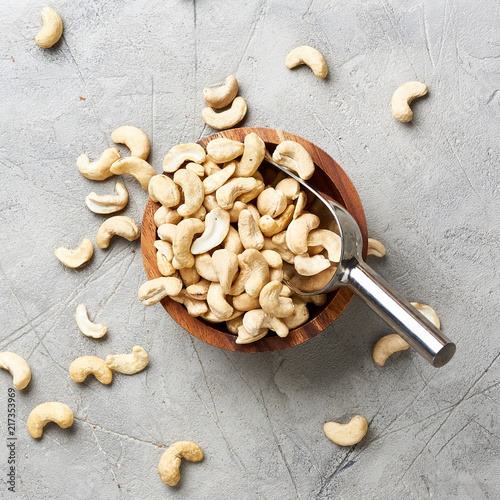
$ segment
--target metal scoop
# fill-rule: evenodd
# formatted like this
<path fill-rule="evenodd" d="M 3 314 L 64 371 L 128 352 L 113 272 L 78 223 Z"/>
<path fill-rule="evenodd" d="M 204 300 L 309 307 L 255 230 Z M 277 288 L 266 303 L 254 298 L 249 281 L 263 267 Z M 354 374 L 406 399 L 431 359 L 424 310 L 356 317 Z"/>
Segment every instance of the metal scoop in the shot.
<path fill-rule="evenodd" d="M 308 210 L 321 218 L 321 228 L 332 230 L 340 235 L 341 241 L 340 259 L 337 267 L 332 266 L 316 276 L 306 277 L 298 274 L 293 265 L 284 263 L 285 271 L 285 283 L 295 292 L 304 295 L 315 295 L 331 291 L 341 286 L 346 286 L 359 297 L 430 363 L 435 367 L 443 367 L 453 356 L 457 348 L 446 336 L 364 262 L 362 255 L 363 241 L 360 229 L 355 220 L 345 209 L 324 195 L 318 192 L 301 179 L 266 156 L 265 162 L 271 166 L 298 181 L 312 202 Z"/>

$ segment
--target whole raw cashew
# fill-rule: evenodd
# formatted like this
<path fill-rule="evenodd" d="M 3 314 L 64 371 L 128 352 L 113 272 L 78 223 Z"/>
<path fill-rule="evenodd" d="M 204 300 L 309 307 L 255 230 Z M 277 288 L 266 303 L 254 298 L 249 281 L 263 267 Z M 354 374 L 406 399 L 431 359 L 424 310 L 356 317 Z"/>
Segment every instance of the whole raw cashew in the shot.
<path fill-rule="evenodd" d="M 141 285 L 138 291 L 138 298 L 144 305 L 149 306 L 155 304 L 167 296 L 176 296 L 182 291 L 182 282 L 179 278 L 173 277 L 161 277 L 146 282 Z"/>
<path fill-rule="evenodd" d="M 296 270 L 300 275 L 305 276 L 313 276 L 327 269 L 331 266 L 330 260 L 326 258 L 322 255 L 317 255 L 310 257 L 307 253 L 302 255 L 297 255 L 294 260 L 294 266 Z"/>
<path fill-rule="evenodd" d="M 319 226 L 320 220 L 315 214 L 305 213 L 290 223 L 286 232 L 286 245 L 295 255 L 301 255 L 308 252 L 308 236 L 311 231 Z"/>
<path fill-rule="evenodd" d="M 54 252 L 56 258 L 62 263 L 66 266 L 70 268 L 76 268 L 82 265 L 86 262 L 92 257 L 94 249 L 92 241 L 89 239 L 83 239 L 82 242 L 78 248 L 74 250 L 67 249 L 63 247 L 58 247 Z"/>
<path fill-rule="evenodd" d="M 181 194 L 177 185 L 170 177 L 160 174 L 153 176 L 150 180 L 148 187 L 149 196 L 153 202 L 160 202 L 164 207 L 169 208 L 176 206 L 181 202 Z M 182 216 L 177 212 L 179 219 L 179 221 Z"/>
<path fill-rule="evenodd" d="M 296 256 L 287 248 L 285 240 L 286 236 L 286 231 L 281 231 L 283 232 L 278 233 L 271 238 L 268 237 L 264 238 L 264 250 L 271 250 L 275 251 L 280 254 L 280 255 L 284 261 L 292 265 Z"/>
<path fill-rule="evenodd" d="M 191 218 L 182 220 L 177 226 L 173 243 L 174 258 L 172 262 L 173 266 L 178 269 L 193 267 L 195 261 L 193 255 L 190 250 L 194 236 L 199 233 L 204 233 L 205 225 L 200 219 Z"/>
<path fill-rule="evenodd" d="M 237 327 L 237 332 L 238 336 L 235 342 L 238 344 L 246 344 L 254 342 L 264 337 L 268 332 L 269 328 L 263 328 L 258 331 L 257 334 L 250 334 L 245 328 L 243 324 Z"/>
<path fill-rule="evenodd" d="M 217 113 L 211 107 L 207 107 L 202 110 L 202 117 L 206 124 L 215 129 L 222 130 L 231 128 L 238 124 L 245 117 L 247 110 L 247 106 L 246 102 L 242 97 L 238 96 L 233 101 L 230 108 L 225 111 Z"/>
<path fill-rule="evenodd" d="M 86 197 L 85 201 L 88 208 L 93 212 L 99 214 L 108 214 L 120 211 L 127 205 L 129 196 L 126 187 L 121 183 L 117 183 L 115 187 L 116 189 L 117 195 L 99 195 L 93 191 Z"/>
<path fill-rule="evenodd" d="M 260 308 L 260 303 L 258 297 L 252 298 L 246 292 L 241 294 L 233 297 L 233 301 L 232 303 L 234 308 L 240 311 L 246 312 L 251 310 Z"/>
<path fill-rule="evenodd" d="M 172 296 L 171 299 L 175 301 L 184 305 L 188 312 L 191 316 L 196 317 L 206 314 L 209 310 L 207 304 L 205 300 L 200 300 L 194 299 L 187 294 L 186 290 L 182 290 L 177 296 Z"/>
<path fill-rule="evenodd" d="M 163 454 L 158 464 L 158 472 L 162 481 L 170 486 L 174 486 L 177 485 L 180 479 L 180 471 L 181 459 L 183 458 L 189 461 L 196 462 L 203 460 L 203 450 L 193 442 L 185 441 L 173 443 Z"/>
<path fill-rule="evenodd" d="M 170 247 L 169 253 L 170 257 L 167 257 L 166 252 L 168 251 L 163 251 L 157 250 L 157 265 L 158 269 L 162 275 L 162 276 L 167 277 L 174 275 L 178 271 L 172 266 L 173 254 L 172 246 L 169 242 L 158 240 L 155 243 L 163 243 Z"/>
<path fill-rule="evenodd" d="M 327 250 L 328 255 L 328 259 L 332 262 L 338 263 L 340 260 L 341 244 L 341 240 L 340 236 L 333 232 L 325 229 L 315 229 L 310 231 L 307 238 L 307 243 L 308 247 L 315 247 L 320 246 Z"/>
<path fill-rule="evenodd" d="M 231 320 L 227 321 L 226 322 L 226 326 L 229 332 L 235 335 L 239 334 L 238 333 L 238 329 L 243 323 L 242 324 L 243 319 L 241 315 Z"/>
<path fill-rule="evenodd" d="M 288 226 L 292 220 L 295 208 L 293 205 L 289 205 L 285 210 L 279 217 L 275 218 L 269 215 L 265 215 L 259 219 L 259 226 L 263 234 L 267 237 L 271 237 L 285 230 Z"/>
<path fill-rule="evenodd" d="M 207 156 L 205 161 L 202 163 L 205 173 L 206 176 L 209 176 L 221 170 L 221 169 L 211 158 Z"/>
<path fill-rule="evenodd" d="M 212 258 L 209 253 L 203 253 L 195 257 L 195 267 L 200 276 L 205 279 L 212 282 L 218 280 L 218 278 L 213 267 Z"/>
<path fill-rule="evenodd" d="M 80 304 L 76 309 L 75 316 L 76 322 L 78 327 L 83 334 L 89 337 L 96 338 L 100 338 L 104 336 L 107 332 L 107 326 L 104 324 L 98 324 L 94 323 L 89 320 L 87 310 L 85 304 Z"/>
<path fill-rule="evenodd" d="M 203 97 L 207 106 L 216 109 L 223 108 L 231 103 L 237 95 L 238 91 L 238 82 L 234 75 L 229 75 L 226 79 L 224 84 L 216 88 L 209 88 L 207 87 L 203 89 Z"/>
<path fill-rule="evenodd" d="M 104 249 L 108 248 L 111 238 L 115 235 L 120 236 L 130 241 L 137 240 L 140 236 L 140 229 L 136 222 L 132 218 L 125 216 L 114 216 L 103 222 L 98 231 L 96 238 L 96 242 L 99 248 Z"/>
<path fill-rule="evenodd" d="M 277 183 L 275 189 L 284 192 L 286 196 L 288 203 L 292 203 L 296 199 L 297 199 L 300 193 L 300 184 L 294 178 L 289 177 L 284 179 L 283 179 Z"/>
<path fill-rule="evenodd" d="M 212 160 L 219 164 L 228 162 L 242 155 L 244 150 L 244 144 L 241 142 L 225 138 L 219 138 L 210 141 L 206 147 L 207 153 Z"/>
<path fill-rule="evenodd" d="M 269 280 L 269 268 L 266 260 L 258 250 L 254 249 L 248 249 L 238 256 L 239 263 L 241 271 L 239 274 L 248 276 L 244 283 L 244 290 L 252 297 L 257 297 L 264 286 Z M 239 293 L 234 294 L 238 296 L 241 292 Z M 238 281 L 239 277 L 235 283 Z"/>
<path fill-rule="evenodd" d="M 266 260 L 270 269 L 270 281 L 283 281 L 283 260 L 278 252 L 271 250 L 262 250 L 261 253 Z"/>
<path fill-rule="evenodd" d="M 207 296 L 207 303 L 211 311 L 219 318 L 224 321 L 230 318 L 233 313 L 233 308 L 227 301 L 224 293 L 220 284 L 215 282 L 214 282 L 210 284 Z"/>
<path fill-rule="evenodd" d="M 6 352 L 0 352 L 0 367 L 10 372 L 13 378 L 13 384 L 16 390 L 22 390 L 28 385 L 31 379 L 31 371 L 29 366 L 25 359 L 18 355 L 12 352 L 4 351 Z"/>
<path fill-rule="evenodd" d="M 355 415 L 348 424 L 341 424 L 334 422 L 328 422 L 324 424 L 324 431 L 326 436 L 333 442 L 341 446 L 351 446 L 360 442 L 366 434 L 368 430 L 368 422 L 363 416 Z"/>
<path fill-rule="evenodd" d="M 292 299 L 279 296 L 284 285 L 278 281 L 271 281 L 262 288 L 259 297 L 259 302 L 262 309 L 267 313 L 278 318 L 285 318 L 292 315 L 294 310 L 294 307 Z"/>
<path fill-rule="evenodd" d="M 131 156 L 122 158 L 116 161 L 111 165 L 110 170 L 115 175 L 127 174 L 131 175 L 139 181 L 144 190 L 148 190 L 149 181 L 155 174 L 154 168 L 146 161 L 140 158 Z"/>
<path fill-rule="evenodd" d="M 380 258 L 384 256 L 385 256 L 386 252 L 384 245 L 380 242 L 372 238 L 368 238 L 368 244 L 367 255 L 373 255 Z"/>
<path fill-rule="evenodd" d="M 190 285 L 191 286 L 186 287 L 186 294 L 193 299 L 198 300 L 206 300 L 208 291 L 210 284 L 209 280 L 203 279 L 198 282 L 198 283 Z"/>
<path fill-rule="evenodd" d="M 227 235 L 230 227 L 230 216 L 226 211 L 220 208 L 215 208 L 206 215 L 203 234 L 198 239 L 194 241 L 191 247 L 191 253 L 194 255 L 205 253 L 217 246 L 222 242 Z"/>
<path fill-rule="evenodd" d="M 216 191 L 216 199 L 219 206 L 224 209 L 231 209 L 234 203 L 239 196 L 252 191 L 256 189 L 259 183 L 254 177 L 242 178 L 244 177 L 238 177 L 230 180 Z"/>
<path fill-rule="evenodd" d="M 180 275 L 184 285 L 186 288 L 192 285 L 197 283 L 200 279 L 200 275 L 199 274 L 196 270 L 194 266 L 190 268 L 179 269 L 179 273 Z"/>
<path fill-rule="evenodd" d="M 173 173 L 179 169 L 184 162 L 189 161 L 200 164 L 204 162 L 206 158 L 205 150 L 199 144 L 193 143 L 186 143 L 174 146 L 165 157 L 163 163 L 163 168 L 165 172 Z"/>
<path fill-rule="evenodd" d="M 238 230 L 241 242 L 246 250 L 252 248 L 259 250 L 263 248 L 264 244 L 264 237 L 253 217 L 249 210 L 245 209 L 240 212 L 238 223 Z"/>
<path fill-rule="evenodd" d="M 265 157 L 265 144 L 261 138 L 255 133 L 246 134 L 244 141 L 244 151 L 241 159 L 236 168 L 235 176 L 240 177 L 249 177 L 255 174 Z"/>
<path fill-rule="evenodd" d="M 221 287 L 224 294 L 228 294 L 231 288 L 232 283 L 238 271 L 239 267 L 238 259 L 237 255 L 230 251 L 225 249 L 219 249 L 214 252 L 212 256 L 212 265 Z"/>
<path fill-rule="evenodd" d="M 37 406 L 31 411 L 27 422 L 27 426 L 30 436 L 36 439 L 41 437 L 43 433 L 43 429 L 46 424 L 50 422 L 55 422 L 62 428 L 68 428 L 73 424 L 74 418 L 72 410 L 65 404 L 58 402 L 47 402 Z"/>
<path fill-rule="evenodd" d="M 205 192 L 205 195 L 211 194 L 225 184 L 234 173 L 236 168 L 236 162 L 230 162 L 227 166 L 211 175 L 210 175 L 203 180 L 203 184 Z"/>
<path fill-rule="evenodd" d="M 404 84 L 397 89 L 393 94 L 391 104 L 393 117 L 402 122 L 408 122 L 412 120 L 413 112 L 409 106 L 414 99 L 427 94 L 428 90 L 427 86 L 423 83 L 416 81 L 412 81 Z"/>
<path fill-rule="evenodd" d="M 146 134 L 139 128 L 132 126 L 121 126 L 114 130 L 111 135 L 112 141 L 119 144 L 124 144 L 130 149 L 130 156 L 140 158 L 144 160 L 147 160 L 150 150 L 150 142 Z"/>
<path fill-rule="evenodd" d="M 154 214 L 154 220 L 156 227 L 158 227 L 166 223 L 172 224 L 176 224 L 180 222 L 182 218 L 177 212 L 176 210 L 162 205 Z"/>
<path fill-rule="evenodd" d="M 131 354 L 111 355 L 107 355 L 105 360 L 108 367 L 115 371 L 128 375 L 137 373 L 143 370 L 147 366 L 149 359 L 147 352 L 141 346 L 134 346 Z"/>
<path fill-rule="evenodd" d="M 412 307 L 413 306 L 422 314 L 432 323 L 438 328 L 441 328 L 440 320 L 435 310 L 431 307 L 427 305 L 416 302 L 411 302 Z"/>
<path fill-rule="evenodd" d="M 294 141 L 284 141 L 277 146 L 273 154 L 272 159 L 278 164 L 296 173 L 302 179 L 307 180 L 311 178 L 314 173 L 315 166 L 311 157 L 305 148 L 300 144 Z"/>
<path fill-rule="evenodd" d="M 282 320 L 267 313 L 261 309 L 254 309 L 256 310 L 249 311 L 244 314 L 243 321 L 243 325 L 248 334 L 254 336 L 258 335 L 260 330 L 263 328 L 268 328 L 276 332 L 277 335 L 281 337 L 286 337 L 290 331 Z"/>
<path fill-rule="evenodd" d="M 293 296 L 292 299 L 294 307 L 293 314 L 290 316 L 283 319 L 283 321 L 286 325 L 290 331 L 298 327 L 307 322 L 309 318 L 309 309 L 308 309 L 305 301 L 300 299 L 299 297 Z"/>
<path fill-rule="evenodd" d="M 237 201 L 240 201 L 244 203 L 248 203 L 258 197 L 261 192 L 265 189 L 265 183 L 261 179 L 257 178 L 257 174 L 260 172 L 256 172 L 253 177 L 257 183 L 253 189 L 245 193 L 238 196 Z M 244 177 L 239 179 L 245 179 Z M 246 178 L 249 179 L 251 178 Z"/>
<path fill-rule="evenodd" d="M 69 372 L 71 379 L 75 382 L 84 382 L 89 374 L 93 374 L 97 380 L 103 384 L 107 385 L 111 383 L 113 375 L 111 370 L 102 359 L 95 356 L 82 356 L 75 359 L 70 365 Z"/>
<path fill-rule="evenodd" d="M 42 20 L 43 26 L 34 39 L 38 45 L 43 48 L 49 48 L 59 41 L 63 32 L 63 23 L 60 15 L 52 8 L 47 6 L 42 9 Z"/>
<path fill-rule="evenodd" d="M 188 217 L 195 213 L 202 205 L 204 198 L 204 188 L 201 180 L 194 172 L 184 169 L 176 171 L 173 178 L 174 182 L 181 187 L 184 197 L 184 203 L 177 208 L 177 213 L 183 217 Z"/>
<path fill-rule="evenodd" d="M 288 53 L 285 60 L 285 64 L 288 69 L 291 69 L 299 65 L 304 64 L 310 67 L 313 72 L 318 78 L 322 79 L 326 77 L 328 73 L 328 66 L 322 54 L 318 50 L 308 46 L 299 46 Z"/>
<path fill-rule="evenodd" d="M 170 243 L 173 243 L 177 229 L 177 225 L 175 224 L 169 223 L 165 223 L 158 227 L 157 232 L 159 238 Z"/>
<path fill-rule="evenodd" d="M 191 162 L 187 164 L 185 168 L 188 170 L 190 170 L 195 173 L 195 174 L 201 178 L 205 177 L 205 170 L 203 166 L 199 164 L 192 162 Z"/>
<path fill-rule="evenodd" d="M 275 190 L 274 188 L 267 188 L 258 196 L 257 201 L 257 206 L 258 210 L 262 216 L 269 215 L 274 219 L 284 212 L 287 207 L 287 198 L 285 193 L 279 190 Z"/>
<path fill-rule="evenodd" d="M 307 196 L 302 190 L 296 200 L 294 213 L 293 214 L 293 219 L 297 219 L 303 212 L 306 206 L 308 201 Z"/>
<path fill-rule="evenodd" d="M 91 180 L 102 181 L 114 175 L 114 173 L 110 170 L 112 165 L 120 158 L 120 152 L 115 148 L 109 148 L 104 151 L 98 161 L 92 162 L 91 163 L 89 157 L 85 154 L 80 155 L 77 160 L 77 167 L 80 173 L 85 177 Z"/>
<path fill-rule="evenodd" d="M 241 240 L 237 230 L 230 225 L 229 230 L 227 235 L 222 242 L 223 248 L 237 255 L 238 255 L 244 251 L 244 248 L 241 242 Z"/>
<path fill-rule="evenodd" d="M 375 363 L 379 366 L 384 366 L 388 358 L 394 353 L 402 350 L 406 350 L 409 348 L 409 344 L 401 337 L 395 333 L 394 334 L 390 334 L 383 337 L 377 342 L 373 350 L 373 358 Z"/>

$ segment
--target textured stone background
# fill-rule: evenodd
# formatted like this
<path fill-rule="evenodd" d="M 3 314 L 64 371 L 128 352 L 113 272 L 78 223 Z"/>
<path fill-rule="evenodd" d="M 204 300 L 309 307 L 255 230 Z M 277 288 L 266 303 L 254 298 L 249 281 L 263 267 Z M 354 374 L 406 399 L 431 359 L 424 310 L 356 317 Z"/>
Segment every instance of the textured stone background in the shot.
<path fill-rule="evenodd" d="M 361 0 L 334 3 L 326 0 L 295 1 L 113 0 L 51 2 L 64 19 L 65 33 L 57 47 L 44 51 L 34 43 L 43 2 L 4 0 L 0 22 L 0 246 L 1 350 L 13 350 L 28 358 L 34 377 L 28 389 L 17 394 L 17 497 L 26 499 L 213 498 L 275 499 L 346 498 L 498 498 L 500 494 L 500 339 L 498 334 L 499 162 L 500 37 L 498 0 L 426 0 L 419 2 Z M 153 145 L 150 160 L 159 173 L 163 156 L 175 143 L 193 141 L 213 132 L 201 120 L 203 86 L 220 83 L 230 72 L 236 75 L 249 109 L 244 125 L 280 128 L 304 136 L 329 152 L 350 175 L 364 204 L 370 234 L 384 242 L 388 256 L 370 263 L 410 299 L 430 304 L 440 313 L 443 329 L 459 346 L 455 359 L 437 371 L 412 351 L 394 356 L 383 370 L 371 360 L 372 346 L 389 329 L 356 300 L 330 328 L 303 346 L 275 354 L 246 355 L 218 350 L 185 333 L 159 306 L 144 308 L 135 294 L 144 277 L 139 243 L 115 239 L 107 251 L 97 249 L 91 263 L 81 270 L 67 270 L 52 256 L 55 246 L 76 247 L 84 236 L 94 238 L 103 217 L 89 212 L 83 201 L 88 192 L 110 193 L 117 179 L 96 183 L 79 176 L 74 162 L 82 151 L 94 158 L 112 144 L 109 133 L 120 124 L 133 124 L 145 130 Z M 109 388 L 92 379 L 82 385 L 71 382 L 67 370 L 75 356 L 129 351 L 135 343 L 146 347 L 152 360 L 146 371 L 131 377 L 117 375 Z M 203 463 L 182 465 L 182 481 L 175 491 L 159 481 L 156 468 L 163 446 L 184 438 L 200 443 L 206 455 Z M 67 431 L 52 424 L 39 442 L 30 438 L 24 424 L 32 407 L 47 400 L 62 400 L 75 410 L 75 425 Z M 351 448 L 338 448 L 323 435 L 322 425 L 327 420 L 346 420 L 358 412 L 370 421 L 370 430 L 363 442 Z M 401 83 L 416 79 L 427 83 L 430 94 L 413 105 L 415 120 L 407 125 L 393 120 L 390 110 L 391 94 Z M 300 44 L 314 45 L 327 57 L 331 75 L 323 82 L 304 67 L 289 72 L 283 63 L 286 52 Z M 93 318 L 108 324 L 109 334 L 102 340 L 90 340 L 77 331 L 73 311 L 83 301 Z M 125 213 L 140 221 L 147 195 L 132 178 L 126 179 L 131 198 Z M 5 433 L 8 373 L 1 373 L 0 422 Z M 0 445 L 0 488 L 5 488 L 6 449 Z"/>

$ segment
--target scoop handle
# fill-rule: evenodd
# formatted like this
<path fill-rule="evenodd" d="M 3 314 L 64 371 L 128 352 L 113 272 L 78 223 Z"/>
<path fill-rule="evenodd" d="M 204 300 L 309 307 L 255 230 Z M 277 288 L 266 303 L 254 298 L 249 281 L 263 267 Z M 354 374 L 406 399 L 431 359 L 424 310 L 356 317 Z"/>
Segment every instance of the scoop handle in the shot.
<path fill-rule="evenodd" d="M 453 356 L 456 350 L 456 346 L 445 335 L 387 283 L 384 279 L 368 266 L 362 259 L 352 258 L 345 266 L 340 280 L 342 284 L 348 287 L 372 309 L 432 365 L 437 368 L 445 365 Z"/>

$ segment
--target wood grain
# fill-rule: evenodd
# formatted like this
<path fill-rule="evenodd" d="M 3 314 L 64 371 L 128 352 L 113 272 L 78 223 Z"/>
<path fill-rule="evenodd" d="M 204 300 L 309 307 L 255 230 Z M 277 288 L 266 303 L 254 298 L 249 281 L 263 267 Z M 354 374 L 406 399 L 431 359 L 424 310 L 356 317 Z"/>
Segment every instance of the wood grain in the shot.
<path fill-rule="evenodd" d="M 165 309 L 177 323 L 191 334 L 212 345 L 229 350 L 243 352 L 264 352 L 281 350 L 300 344 L 313 337 L 330 325 L 343 311 L 352 298 L 352 294 L 345 287 L 328 294 L 327 303 L 321 307 L 309 306 L 311 315 L 308 322 L 293 331 L 285 339 L 271 334 L 254 343 L 242 345 L 236 344 L 236 336 L 229 333 L 225 327 L 225 323 L 212 324 L 190 316 L 182 305 L 167 298 L 161 302 Z M 291 140 L 302 144 L 309 152 L 317 167 L 312 180 L 317 186 L 321 185 L 324 192 L 346 208 L 355 219 L 360 227 L 364 242 L 362 255 L 366 258 L 367 244 L 367 231 L 366 222 L 360 199 L 351 181 L 339 165 L 324 151 L 305 139 L 290 133 L 273 129 L 248 127 L 223 131 L 205 138 L 198 143 L 205 147 L 210 140 L 221 137 L 242 141 L 247 134 L 255 132 L 262 138 L 271 153 L 279 142 Z M 149 199 L 143 216 L 141 245 L 144 264 L 148 280 L 162 276 L 156 265 L 156 249 L 153 244 L 156 239 L 156 228 L 153 218 L 155 212 L 161 206 Z"/>

